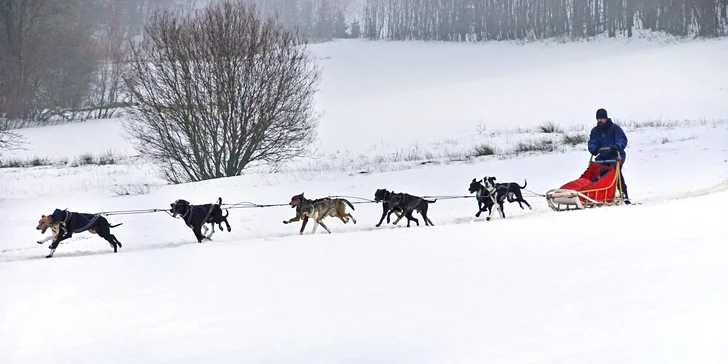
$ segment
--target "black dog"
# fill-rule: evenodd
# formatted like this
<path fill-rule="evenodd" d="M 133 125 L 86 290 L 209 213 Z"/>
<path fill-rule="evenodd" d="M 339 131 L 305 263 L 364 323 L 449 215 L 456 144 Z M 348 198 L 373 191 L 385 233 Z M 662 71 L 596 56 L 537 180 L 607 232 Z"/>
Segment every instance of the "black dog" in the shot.
<path fill-rule="evenodd" d="M 485 179 L 485 185 L 482 184 L 483 181 L 478 181 L 474 178 L 471 182 L 468 191 L 471 193 L 476 193 L 476 198 L 478 205 L 478 211 L 475 216 L 479 217 L 482 212 L 488 211 L 489 215 L 486 220 L 490 220 L 492 216 L 492 210 L 493 206 L 496 206 L 502 217 L 505 218 L 505 216 L 503 204 L 507 195 L 507 191 L 505 187 L 495 185 L 493 176 L 491 179 Z"/>
<path fill-rule="evenodd" d="M 389 213 L 396 211 L 401 211 L 401 215 L 394 221 L 394 225 L 398 223 L 402 216 L 407 217 L 407 227 L 410 227 L 410 221 L 415 221 L 419 227 L 419 221 L 411 215 L 413 211 L 419 212 L 424 218 L 426 225 L 434 226 L 427 214 L 429 203 L 435 203 L 437 199 L 430 201 L 419 197 L 404 193 L 389 193 L 386 189 L 382 189 L 379 196 L 389 196 L 386 200 L 381 201 L 388 201 Z"/>
<path fill-rule="evenodd" d="M 170 205 L 171 207 L 170 211 L 173 217 L 180 215 L 188 227 L 192 229 L 199 243 L 204 239 L 210 240 L 215 231 L 215 224 L 218 224 L 221 231 L 223 230 L 222 223 L 226 223 L 227 231 L 230 232 L 231 228 L 227 220 L 228 212 L 223 216 L 221 206 L 222 201 L 220 196 L 216 204 L 192 205 L 187 201 L 180 198 Z M 205 223 L 210 223 L 212 226 L 212 231 L 208 236 L 204 236 L 201 230 L 204 227 L 205 233 L 209 230 Z"/>
<path fill-rule="evenodd" d="M 385 189 L 378 189 L 375 193 L 375 202 L 377 203 L 382 202 L 383 212 L 379 222 L 375 227 L 379 227 L 384 219 L 385 215 L 386 215 L 388 225 L 390 222 L 390 217 L 392 213 L 395 213 L 397 217 L 397 222 L 400 220 L 403 213 L 403 211 L 399 206 L 392 207 L 390 201 L 391 198 L 394 193 L 394 191 L 391 192 Z"/>
<path fill-rule="evenodd" d="M 527 186 L 527 182 L 524 178 L 524 186 L 519 186 L 516 182 L 500 183 L 495 183 L 496 177 L 484 177 L 484 180 L 487 180 L 496 185 L 496 187 L 500 190 L 501 187 L 505 187 L 506 192 L 505 193 L 508 203 L 518 202 L 520 207 L 524 209 L 523 205 L 520 203 L 524 203 L 532 210 L 531 205 L 523 198 L 521 190 Z"/>
<path fill-rule="evenodd" d="M 123 224 L 110 225 L 108 221 L 105 217 L 99 215 L 73 212 L 57 209 L 50 215 L 50 220 L 51 224 L 60 224 L 62 228 L 59 230 L 59 234 L 49 247 L 51 250 L 50 254 L 45 257 L 48 258 L 52 257 L 60 242 L 71 237 L 73 233 L 80 233 L 86 231 L 97 234 L 101 237 L 108 241 L 116 253 L 118 247 L 122 247 L 121 242 L 111 233 L 110 229 Z"/>

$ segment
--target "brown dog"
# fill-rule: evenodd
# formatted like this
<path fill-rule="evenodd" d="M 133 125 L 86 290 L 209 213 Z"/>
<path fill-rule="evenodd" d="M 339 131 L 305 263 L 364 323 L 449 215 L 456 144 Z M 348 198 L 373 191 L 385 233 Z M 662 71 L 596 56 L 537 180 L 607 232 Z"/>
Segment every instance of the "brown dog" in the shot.
<path fill-rule="evenodd" d="M 327 216 L 338 217 L 344 224 L 348 223 L 349 219 L 356 225 L 356 221 L 352 214 L 346 212 L 347 205 L 353 210 L 355 210 L 354 206 L 347 200 L 342 198 L 329 198 L 329 197 L 310 200 L 304 197 L 304 193 L 292 197 L 289 203 L 291 207 L 296 209 L 296 216 L 288 220 L 282 221 L 285 225 L 296 221 L 303 220 L 299 234 L 303 234 L 306 225 L 309 217 L 313 217 L 316 223 L 313 231 L 314 233 L 318 224 L 322 225 L 330 234 L 330 230 L 320 222 Z"/>

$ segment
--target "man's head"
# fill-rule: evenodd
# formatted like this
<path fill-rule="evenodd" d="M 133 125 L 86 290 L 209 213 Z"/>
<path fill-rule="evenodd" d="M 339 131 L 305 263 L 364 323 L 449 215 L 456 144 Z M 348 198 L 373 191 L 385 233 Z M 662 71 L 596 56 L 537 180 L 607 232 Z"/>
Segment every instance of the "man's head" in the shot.
<path fill-rule="evenodd" d="M 605 109 L 601 108 L 597 110 L 596 115 L 597 122 L 600 124 L 603 124 L 607 122 L 608 116 L 607 112 Z"/>

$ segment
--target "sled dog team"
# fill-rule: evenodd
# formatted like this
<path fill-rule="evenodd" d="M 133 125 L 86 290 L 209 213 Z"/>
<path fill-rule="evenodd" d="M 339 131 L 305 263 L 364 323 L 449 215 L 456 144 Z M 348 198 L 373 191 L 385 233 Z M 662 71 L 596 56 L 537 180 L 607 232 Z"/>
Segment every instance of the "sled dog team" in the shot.
<path fill-rule="evenodd" d="M 79 213 L 56 209 L 50 216 L 42 216 L 37 227 L 43 234 L 50 227 L 54 235 L 37 242 L 40 244 L 51 239 L 49 259 L 53 255 L 60 242 L 71 237 L 72 234 L 87 231 L 100 236 L 110 243 L 115 253 L 122 244 L 110 231 L 121 224 L 112 225 L 101 215 Z M 330 234 L 330 229 L 322 222 L 325 217 L 338 217 L 345 225 L 350 220 L 356 224 L 354 217 L 345 210 L 347 205 L 354 211 L 354 205 L 346 199 L 329 197 L 309 200 L 302 193 L 292 197 L 289 205 L 295 209 L 295 217 L 282 222 L 288 224 L 302 219 L 302 225 L 299 233 L 302 234 L 309 218 L 314 220 L 313 234 L 319 224 Z M 504 202 L 518 202 L 520 207 L 524 209 L 522 202 L 532 209 L 529 203 L 523 199 L 521 190 L 526 188 L 527 182 L 522 187 L 515 183 L 496 183 L 496 177 L 485 177 L 479 181 L 473 178 L 467 191 L 475 195 L 478 205 L 477 218 L 482 212 L 489 211 L 486 220 L 491 220 L 494 206 L 502 218 L 506 218 L 503 207 Z M 222 201 L 219 197 L 216 204 L 194 205 L 185 200 L 180 199 L 171 204 L 169 212 L 174 217 L 180 216 L 193 231 L 198 241 L 211 238 L 215 231 L 215 223 L 223 231 L 222 222 L 230 233 L 231 228 L 227 220 L 228 213 L 223 214 L 221 206 Z M 596 111 L 597 125 L 591 129 L 588 144 L 588 150 L 597 160 L 606 161 L 614 159 L 619 155 L 623 164 L 626 157 L 625 149 L 628 141 L 623 130 L 609 118 L 606 110 L 601 108 Z M 392 213 L 396 215 L 395 226 L 403 217 L 407 217 L 407 227 L 413 220 L 419 227 L 419 220 L 411 215 L 415 211 L 421 214 L 426 226 L 434 225 L 427 215 L 429 204 L 437 202 L 405 193 L 397 193 L 382 188 L 375 191 L 375 203 L 382 203 L 383 213 L 376 226 L 379 227 L 386 215 L 388 224 Z M 625 199 L 625 204 L 629 204 L 626 185 L 620 168 L 621 190 Z M 212 230 L 209 235 L 203 235 L 202 229 L 208 232 L 207 223 L 212 224 Z"/>
<path fill-rule="evenodd" d="M 108 241 L 115 252 L 122 246 L 121 242 L 111 233 L 111 229 L 123 224 L 111 225 L 106 218 L 100 215 L 74 212 L 57 209 L 51 215 L 42 215 L 36 228 L 43 234 L 50 228 L 52 235 L 36 242 L 40 245 L 51 239 L 49 258 L 53 256 L 58 246 L 62 241 L 70 238 L 73 234 L 87 231 Z M 303 233 L 309 219 L 314 223 L 312 233 L 315 233 L 318 226 L 322 226 L 328 233 L 332 232 L 323 221 L 326 217 L 337 217 L 346 225 L 350 220 L 356 225 L 356 218 L 346 210 L 347 206 L 354 210 L 353 204 L 344 198 L 328 197 L 308 200 L 303 193 L 293 196 L 288 204 L 295 209 L 295 217 L 283 221 L 284 225 L 302 220 L 299 235 Z M 194 205 L 181 198 L 170 204 L 169 213 L 175 218 L 180 217 L 193 232 L 198 242 L 210 240 L 215 231 L 215 223 L 222 232 L 224 222 L 227 232 L 232 231 L 227 219 L 229 211 L 221 209 L 222 199 L 218 198 L 215 204 Z M 523 210 L 522 202 L 531 209 L 530 204 L 524 200 L 521 191 L 527 184 L 520 186 L 516 183 L 496 183 L 496 177 L 485 177 L 480 181 L 473 179 L 467 191 L 475 195 L 478 205 L 478 211 L 475 216 L 479 217 L 482 212 L 488 211 L 489 215 L 485 220 L 490 220 L 495 206 L 501 217 L 505 218 L 503 207 L 504 202 L 517 202 Z M 429 204 L 435 203 L 436 199 L 431 200 L 405 193 L 398 193 L 384 189 L 377 189 L 374 195 L 374 203 L 382 203 L 382 214 L 376 227 L 380 227 L 385 217 L 390 224 L 390 215 L 395 214 L 397 218 L 392 224 L 398 224 L 403 217 L 407 219 L 407 228 L 413 220 L 419 227 L 419 220 L 413 216 L 413 212 L 420 213 L 426 226 L 434 226 L 428 215 Z"/>

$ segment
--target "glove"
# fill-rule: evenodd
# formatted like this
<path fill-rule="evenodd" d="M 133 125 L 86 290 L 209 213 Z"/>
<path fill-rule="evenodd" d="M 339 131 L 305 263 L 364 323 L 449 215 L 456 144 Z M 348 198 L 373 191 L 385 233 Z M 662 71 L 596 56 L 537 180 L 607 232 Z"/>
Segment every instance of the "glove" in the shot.
<path fill-rule="evenodd" d="M 599 154 L 598 150 L 594 149 L 595 150 L 591 150 L 589 151 L 591 155 L 596 156 Z"/>

